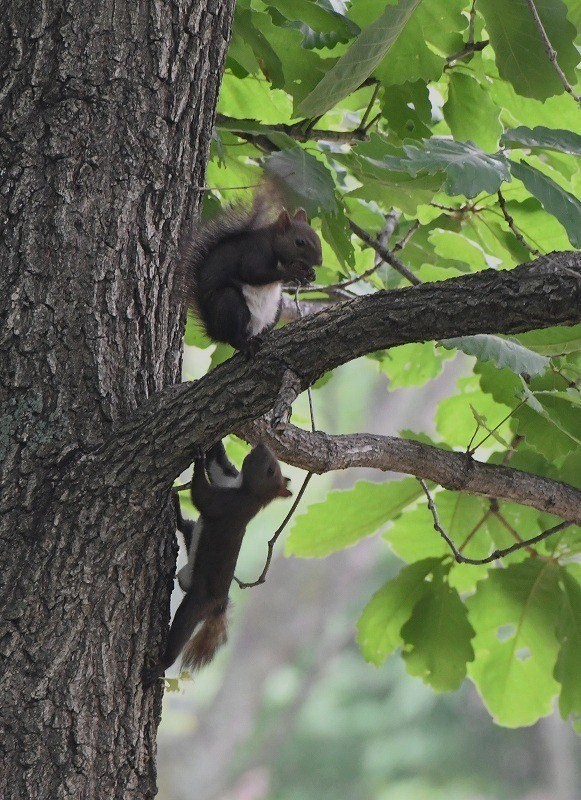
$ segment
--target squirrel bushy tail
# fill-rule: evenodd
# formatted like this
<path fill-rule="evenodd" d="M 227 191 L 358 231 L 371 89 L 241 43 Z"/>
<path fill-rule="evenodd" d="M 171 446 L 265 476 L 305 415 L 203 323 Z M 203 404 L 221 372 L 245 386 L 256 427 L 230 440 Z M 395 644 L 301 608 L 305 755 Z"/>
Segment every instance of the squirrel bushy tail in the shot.
<path fill-rule="evenodd" d="M 204 620 L 199 630 L 187 643 L 183 651 L 182 666 L 192 671 L 200 668 L 210 663 L 213 659 L 217 650 L 227 641 L 227 616 L 228 600 L 226 600 Z"/>
<path fill-rule="evenodd" d="M 251 202 L 240 200 L 224 207 L 218 215 L 206 222 L 201 223 L 187 234 L 180 248 L 180 254 L 176 273 L 179 293 L 185 305 L 197 312 L 197 301 L 198 294 L 197 277 L 201 265 L 216 246 L 245 232 L 259 230 L 272 222 L 273 206 L 276 195 L 275 191 L 269 184 L 264 184 L 257 190 Z"/>

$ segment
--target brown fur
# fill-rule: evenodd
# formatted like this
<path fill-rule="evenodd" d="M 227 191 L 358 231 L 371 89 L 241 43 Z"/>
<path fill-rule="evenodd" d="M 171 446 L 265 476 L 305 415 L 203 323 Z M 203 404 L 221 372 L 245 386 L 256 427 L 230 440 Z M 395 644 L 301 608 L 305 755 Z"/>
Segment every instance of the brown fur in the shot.
<path fill-rule="evenodd" d="M 212 661 L 217 651 L 227 640 L 227 602 L 219 607 L 212 615 L 205 619 L 199 630 L 187 643 L 183 651 L 182 666 L 192 671 L 199 669 Z"/>

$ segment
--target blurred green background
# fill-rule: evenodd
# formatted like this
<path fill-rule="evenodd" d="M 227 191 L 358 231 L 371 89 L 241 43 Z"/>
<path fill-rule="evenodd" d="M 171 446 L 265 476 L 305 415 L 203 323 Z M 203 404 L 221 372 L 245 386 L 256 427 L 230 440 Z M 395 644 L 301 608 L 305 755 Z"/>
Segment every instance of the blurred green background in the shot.
<path fill-rule="evenodd" d="M 371 594 L 402 566 L 378 534 L 349 549 L 319 561 L 282 557 L 282 541 L 265 585 L 244 591 L 233 586 L 230 639 L 214 663 L 190 680 L 180 680 L 177 691 L 166 693 L 158 743 L 159 800 L 425 800 L 578 800 L 581 796 L 581 743 L 571 728 L 554 715 L 529 728 L 511 730 L 495 726 L 468 680 L 459 692 L 440 696 L 406 673 L 401 659 L 394 655 L 379 670 L 363 661 L 355 640 L 355 623 Z M 344 366 L 314 395 L 317 424 L 330 433 L 364 430 L 389 434 L 409 427 L 432 434 L 435 405 L 471 367 L 472 361 L 460 354 L 447 363 L 441 376 L 424 387 L 388 391 L 388 381 L 368 358 Z M 292 500 L 273 504 L 253 521 L 245 540 L 237 574 L 248 581 L 259 574 L 265 554 L 266 541 L 283 518 Z M 313 478 L 298 513 L 333 487 L 347 487 L 360 477 L 383 481 L 390 477 L 376 471 L 353 470 Z M 207 370 L 206 352 L 186 347 L 184 377 L 197 377 Z M 307 425 L 308 409 L 304 395 L 297 403 L 293 421 Z M 296 493 L 304 474 L 285 466 Z M 177 588 L 172 599 L 174 609 L 182 595 Z M 230 451 L 240 456 L 240 444 Z"/>

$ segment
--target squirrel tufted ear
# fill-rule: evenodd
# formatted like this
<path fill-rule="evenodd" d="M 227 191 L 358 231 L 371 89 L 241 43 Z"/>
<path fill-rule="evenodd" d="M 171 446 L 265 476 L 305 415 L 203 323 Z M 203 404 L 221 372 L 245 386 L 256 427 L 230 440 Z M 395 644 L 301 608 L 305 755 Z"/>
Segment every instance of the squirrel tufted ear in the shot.
<path fill-rule="evenodd" d="M 294 219 L 300 222 L 308 223 L 308 220 L 307 215 L 305 210 L 301 207 L 296 211 L 294 215 Z"/>
<path fill-rule="evenodd" d="M 276 228 L 278 232 L 283 233 L 290 227 L 291 223 L 291 219 L 289 214 L 287 210 L 283 208 L 280 213 L 277 219 L 276 224 Z"/>

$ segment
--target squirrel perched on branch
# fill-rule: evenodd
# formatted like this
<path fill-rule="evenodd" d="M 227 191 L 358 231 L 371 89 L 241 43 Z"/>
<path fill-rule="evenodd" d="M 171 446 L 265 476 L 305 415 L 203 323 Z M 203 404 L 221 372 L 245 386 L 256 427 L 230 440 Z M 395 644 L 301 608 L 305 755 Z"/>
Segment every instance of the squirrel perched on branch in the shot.
<path fill-rule="evenodd" d="M 272 220 L 273 201 L 264 190 L 257 193 L 250 207 L 240 204 L 227 207 L 215 218 L 192 232 L 182 247 L 178 273 L 186 304 L 197 313 L 209 337 L 215 341 L 228 343 L 238 350 L 252 352 L 259 342 L 259 334 L 272 329 L 280 317 L 283 281 L 296 281 L 305 285 L 315 278 L 314 266 L 322 263 L 321 241 L 309 223 L 304 209 L 298 209 L 292 217 L 284 207 Z"/>
<path fill-rule="evenodd" d="M 172 622 L 164 655 L 159 666 L 145 672 L 146 684 L 160 676 L 177 658 L 183 650 L 182 665 L 192 671 L 210 662 L 227 637 L 226 613 L 229 601 L 228 595 L 246 528 L 252 518 L 275 498 L 292 496 L 288 487 L 289 479 L 282 476 L 279 464 L 271 450 L 264 444 L 258 445 L 245 457 L 240 474 L 228 460 L 221 442 L 209 449 L 207 456 L 201 453 L 194 463 L 194 472 L 190 488 L 192 501 L 201 514 L 195 523 L 183 518 L 179 509 L 179 499 L 176 504 L 177 527 L 184 535 L 189 563 L 178 572 L 178 581 L 185 594 Z M 208 480 L 206 469 L 210 474 L 212 482 Z"/>

